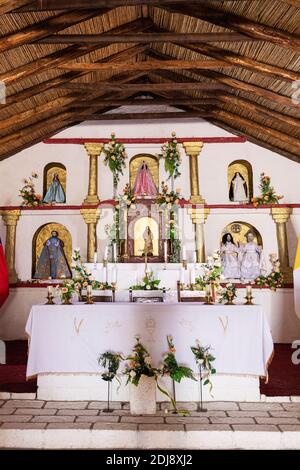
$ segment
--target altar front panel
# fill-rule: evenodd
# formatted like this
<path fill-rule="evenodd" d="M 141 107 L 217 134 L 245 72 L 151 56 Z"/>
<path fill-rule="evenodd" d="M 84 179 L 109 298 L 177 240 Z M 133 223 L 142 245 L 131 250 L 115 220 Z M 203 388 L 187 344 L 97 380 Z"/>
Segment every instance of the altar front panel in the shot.
<path fill-rule="evenodd" d="M 100 354 L 108 350 L 119 352 L 125 355 L 129 354 L 135 342 L 135 336 L 139 335 L 153 357 L 154 365 L 159 366 L 163 356 L 167 349 L 166 335 L 171 334 L 174 339 L 178 361 L 189 366 L 195 371 L 197 370 L 193 355 L 190 348 L 198 339 L 202 345 L 211 345 L 212 353 L 216 358 L 215 364 L 218 374 L 261 376 L 266 375 L 266 367 L 273 350 L 272 337 L 261 306 L 206 306 L 202 304 L 144 304 L 116 303 L 114 304 L 74 305 L 70 306 L 56 305 L 52 306 L 40 305 L 33 306 L 25 329 L 30 338 L 30 344 L 27 371 L 27 377 L 45 373 L 79 373 L 100 374 L 97 359 Z"/>

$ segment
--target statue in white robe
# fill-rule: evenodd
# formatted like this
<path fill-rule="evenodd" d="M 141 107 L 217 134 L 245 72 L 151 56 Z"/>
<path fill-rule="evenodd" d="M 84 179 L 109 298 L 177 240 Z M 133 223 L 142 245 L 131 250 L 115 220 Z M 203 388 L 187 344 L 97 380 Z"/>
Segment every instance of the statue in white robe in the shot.
<path fill-rule="evenodd" d="M 242 279 L 254 279 L 265 272 L 263 255 L 262 251 L 262 247 L 258 245 L 254 242 L 254 235 L 252 232 L 248 232 L 247 237 L 247 242 L 245 245 L 241 245 L 239 249 L 240 269 Z"/>
<path fill-rule="evenodd" d="M 247 184 L 242 176 L 239 172 L 236 172 L 231 182 L 230 188 L 229 197 L 231 201 L 241 203 L 245 203 L 249 201 L 248 194 Z"/>
<path fill-rule="evenodd" d="M 226 233 L 222 239 L 222 243 L 220 249 L 222 268 L 222 272 L 223 276 L 227 279 L 240 279 L 239 253 L 239 249 L 234 242 L 231 233 Z"/>

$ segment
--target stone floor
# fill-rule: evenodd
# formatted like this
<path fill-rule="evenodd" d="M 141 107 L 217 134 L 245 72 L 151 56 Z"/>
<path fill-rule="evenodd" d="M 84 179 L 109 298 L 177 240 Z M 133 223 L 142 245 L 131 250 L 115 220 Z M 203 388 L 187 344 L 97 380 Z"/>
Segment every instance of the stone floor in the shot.
<path fill-rule="evenodd" d="M 113 402 L 113 413 L 105 413 L 106 403 L 90 401 L 68 402 L 8 399 L 10 400 L 0 400 L 0 447 L 73 448 L 172 448 L 190 449 L 201 448 L 286 448 L 300 449 L 300 401 L 296 401 L 243 403 L 233 402 L 210 402 L 205 404 L 207 412 L 197 413 L 197 403 L 178 403 L 179 407 L 190 410 L 188 416 L 174 415 L 169 409 L 169 403 L 157 404 L 157 413 L 154 415 L 130 416 L 129 403 Z M 71 432 L 78 430 L 77 434 Z"/>

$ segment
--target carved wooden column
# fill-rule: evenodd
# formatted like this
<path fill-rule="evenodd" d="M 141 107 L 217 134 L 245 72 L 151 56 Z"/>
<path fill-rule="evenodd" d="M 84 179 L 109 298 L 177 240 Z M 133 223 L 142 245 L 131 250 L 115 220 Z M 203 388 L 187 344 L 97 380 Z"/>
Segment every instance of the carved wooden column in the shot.
<path fill-rule="evenodd" d="M 286 224 L 289 219 L 293 209 L 286 207 L 275 207 L 271 209 L 271 214 L 274 221 L 276 225 L 277 241 L 278 245 L 278 253 L 281 269 L 284 275 L 284 282 L 288 283 L 292 282 L 293 274 L 292 269 L 289 265 L 289 256 L 287 236 L 287 231 Z"/>
<path fill-rule="evenodd" d="M 205 202 L 200 193 L 199 176 L 198 161 L 198 157 L 200 154 L 204 145 L 203 142 L 183 142 L 183 146 L 186 152 L 189 157 L 190 181 L 190 186 L 191 194 L 190 201 L 194 204 L 203 204 Z"/>
<path fill-rule="evenodd" d="M 100 217 L 100 209 L 81 209 L 80 212 L 84 220 L 87 225 L 87 262 L 92 263 L 94 260 L 94 255 L 97 250 L 97 233 L 96 235 L 97 224 Z"/>
<path fill-rule="evenodd" d="M 188 209 L 188 213 L 190 214 L 192 222 L 195 226 L 195 239 L 196 245 L 197 263 L 205 263 L 205 244 L 204 229 L 204 225 L 206 221 L 210 211 L 210 209 L 203 206 L 198 208 L 192 209 Z"/>
<path fill-rule="evenodd" d="M 98 194 L 98 158 L 102 151 L 103 147 L 103 143 L 86 143 L 84 146 L 89 156 L 89 177 L 88 194 L 84 201 L 84 205 L 85 204 L 97 205 L 100 201 Z"/>
<path fill-rule="evenodd" d="M 17 223 L 19 219 L 21 213 L 20 208 L 16 210 L 8 210 L 3 212 L 2 215 L 4 222 L 6 226 L 6 238 L 5 253 L 8 270 L 9 276 L 9 283 L 15 283 L 18 281 L 18 277 L 15 266 L 15 259 L 16 237 L 16 231 Z"/>

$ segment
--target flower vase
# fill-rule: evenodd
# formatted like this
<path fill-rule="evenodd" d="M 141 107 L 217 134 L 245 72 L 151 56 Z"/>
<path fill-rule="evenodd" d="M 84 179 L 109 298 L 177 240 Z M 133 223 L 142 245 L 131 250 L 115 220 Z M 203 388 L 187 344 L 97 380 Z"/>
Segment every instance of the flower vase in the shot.
<path fill-rule="evenodd" d="M 67 297 L 63 297 L 62 302 L 63 305 L 72 305 L 71 298 Z"/>
<path fill-rule="evenodd" d="M 131 383 L 130 386 L 130 413 L 134 415 L 141 414 L 156 414 L 156 382 L 154 377 L 150 377 L 142 375 L 137 386 Z"/>

